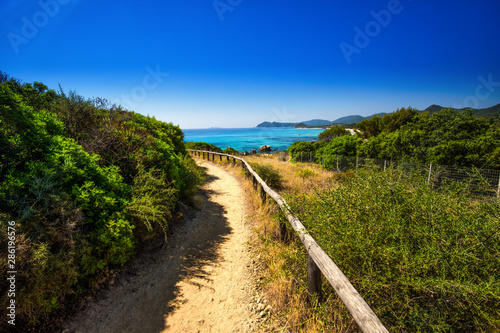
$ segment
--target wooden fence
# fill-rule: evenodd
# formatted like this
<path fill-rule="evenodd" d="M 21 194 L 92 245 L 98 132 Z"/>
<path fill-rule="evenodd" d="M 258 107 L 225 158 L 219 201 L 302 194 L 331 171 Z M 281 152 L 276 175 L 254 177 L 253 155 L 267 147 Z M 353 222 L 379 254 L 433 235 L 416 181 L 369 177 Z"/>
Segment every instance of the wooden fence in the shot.
<path fill-rule="evenodd" d="M 198 150 L 187 150 L 193 154 L 204 159 L 215 161 L 217 155 L 221 162 L 225 156 L 227 163 L 232 161 L 233 165 L 239 164 L 252 179 L 254 186 L 259 189 L 260 195 L 263 201 L 267 199 L 266 194 L 276 202 L 285 215 L 286 218 L 301 240 L 307 250 L 308 256 L 307 268 L 308 272 L 308 276 L 309 292 L 321 295 L 321 272 L 335 290 L 363 332 L 388 332 L 381 322 L 368 305 L 333 261 L 320 247 L 308 232 L 297 217 L 293 215 L 290 208 L 282 197 L 269 187 L 244 159 L 231 155 L 220 153 Z M 284 225 L 280 225 L 280 230 L 281 238 L 284 238 L 286 229 Z"/>

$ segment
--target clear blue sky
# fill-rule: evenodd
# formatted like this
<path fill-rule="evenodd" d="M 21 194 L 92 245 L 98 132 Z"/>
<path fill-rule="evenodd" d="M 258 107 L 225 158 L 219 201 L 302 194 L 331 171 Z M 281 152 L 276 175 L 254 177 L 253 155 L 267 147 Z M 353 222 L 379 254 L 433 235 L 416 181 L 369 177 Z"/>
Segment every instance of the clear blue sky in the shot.
<path fill-rule="evenodd" d="M 0 5 L 0 69 L 27 82 L 40 81 L 55 89 L 61 84 L 65 90 L 74 90 L 87 97 L 104 97 L 120 103 L 129 109 L 188 128 L 227 127 L 252 127 L 263 121 L 301 121 L 316 118 L 332 120 L 350 114 L 369 115 L 408 106 L 424 109 L 429 105 L 487 107 L 500 103 L 500 0 L 458 1 L 454 0 L 326 1 L 200 0 L 196 1 L 176 0 L 148 1 L 44 0 L 40 1 L 4 0 Z"/>

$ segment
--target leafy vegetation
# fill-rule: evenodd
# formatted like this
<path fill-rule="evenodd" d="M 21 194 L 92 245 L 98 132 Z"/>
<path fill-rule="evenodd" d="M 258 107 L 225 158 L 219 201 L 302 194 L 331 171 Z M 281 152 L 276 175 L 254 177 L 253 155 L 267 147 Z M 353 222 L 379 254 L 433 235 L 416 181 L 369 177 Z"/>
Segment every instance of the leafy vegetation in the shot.
<path fill-rule="evenodd" d="M 233 148 L 229 147 L 228 147 L 222 151 L 222 152 L 226 154 L 233 155 L 237 156 L 240 155 L 240 152 Z"/>
<path fill-rule="evenodd" d="M 336 189 L 318 191 L 311 195 L 305 194 L 286 198 L 308 230 L 341 269 L 390 331 L 461 332 L 480 331 L 497 328 L 500 323 L 500 263 L 498 259 L 500 252 L 500 204 L 496 201 L 481 203 L 471 201 L 463 197 L 459 190 L 448 189 L 437 192 L 429 187 L 424 179 L 395 170 L 384 172 L 365 170 L 359 170 L 344 177 L 338 177 L 339 185 Z"/>
<path fill-rule="evenodd" d="M 290 153 L 292 162 L 309 161 L 313 161 L 316 155 L 317 150 L 322 147 L 326 145 L 327 141 L 321 142 L 317 142 L 297 141 L 292 144 L 288 149 L 289 154 Z"/>
<path fill-rule="evenodd" d="M 321 141 L 328 141 L 335 137 L 337 137 L 345 135 L 350 135 L 349 131 L 347 131 L 344 127 L 337 125 L 326 130 L 319 134 L 318 139 Z"/>
<path fill-rule="evenodd" d="M 393 160 L 403 160 L 427 164 L 431 163 L 447 165 L 486 167 L 492 169 L 500 169 L 500 127 L 495 120 L 474 116 L 471 110 L 460 111 L 445 109 L 430 115 L 426 112 L 421 113 L 411 108 L 402 108 L 393 113 L 369 118 L 362 121 L 358 124 L 359 135 L 333 137 L 327 145 L 322 141 L 318 143 L 298 142 L 289 147 L 289 151 L 294 157 L 292 161 L 297 162 L 296 157 L 302 154 L 314 154 L 316 163 L 321 163 L 321 159 L 330 160 L 337 155 L 355 156 Z M 320 134 L 320 138 L 332 136 L 327 131 Z"/>
<path fill-rule="evenodd" d="M 16 221 L 16 255 L 17 285 L 20 289 L 16 295 L 16 325 L 39 323 L 62 304 L 69 297 L 78 296 L 84 292 L 98 273 L 121 265 L 133 255 L 136 244 L 155 235 L 164 233 L 179 201 L 190 196 L 201 181 L 201 173 L 185 151 L 182 132 L 177 126 L 121 109 L 103 99 L 86 99 L 74 93 L 55 92 L 41 83 L 24 83 L 0 72 L 0 216 L 2 221 L 0 239 L 6 245 L 7 233 L 7 221 Z M 5 292 L 1 297 L 2 309 L 6 309 L 8 300 Z M 7 286 L 5 279 L 0 285 L 4 291 Z M 6 263 L 6 250 L 0 256 Z"/>
<path fill-rule="evenodd" d="M 188 149 L 198 150 L 202 150 L 214 152 L 222 153 L 222 149 L 212 144 L 211 144 L 204 142 L 186 142 L 185 144 L 185 148 Z"/>
<path fill-rule="evenodd" d="M 283 188 L 283 178 L 279 170 L 278 170 L 269 164 L 263 164 L 251 162 L 249 164 L 256 173 L 261 177 L 264 182 L 270 187 L 278 190 Z"/>

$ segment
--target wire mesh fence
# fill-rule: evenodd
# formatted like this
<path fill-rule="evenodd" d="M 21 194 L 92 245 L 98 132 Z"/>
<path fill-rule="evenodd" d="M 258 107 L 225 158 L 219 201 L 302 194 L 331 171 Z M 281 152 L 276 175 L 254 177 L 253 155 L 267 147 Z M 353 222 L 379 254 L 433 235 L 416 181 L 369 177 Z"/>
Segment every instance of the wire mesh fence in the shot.
<path fill-rule="evenodd" d="M 284 157 L 279 160 L 290 160 L 301 163 L 313 163 L 320 164 L 323 169 L 331 171 L 340 172 L 362 168 L 368 168 L 382 170 L 398 168 L 406 174 L 412 174 L 424 176 L 426 180 L 433 188 L 438 189 L 448 186 L 452 186 L 456 185 L 473 197 L 480 198 L 490 197 L 500 198 L 500 170 L 494 170 L 472 167 L 466 167 L 416 163 L 412 162 L 364 158 L 354 156 L 326 155 L 315 154 L 314 152 L 298 152 L 294 154 L 290 154 L 290 158 Z"/>

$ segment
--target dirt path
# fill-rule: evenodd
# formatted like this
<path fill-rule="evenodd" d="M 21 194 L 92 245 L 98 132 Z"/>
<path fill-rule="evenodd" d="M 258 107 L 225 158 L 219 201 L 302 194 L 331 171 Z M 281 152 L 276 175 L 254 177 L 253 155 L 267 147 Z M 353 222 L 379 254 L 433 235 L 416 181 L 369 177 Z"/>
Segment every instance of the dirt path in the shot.
<path fill-rule="evenodd" d="M 64 333 L 95 332 L 246 332 L 256 330 L 260 316 L 251 307 L 256 307 L 253 283 L 253 269 L 250 249 L 247 243 L 251 232 L 251 227 L 245 216 L 244 194 L 237 180 L 224 170 L 205 161 L 201 166 L 206 167 L 210 178 L 202 190 L 203 204 L 200 211 L 194 212 L 180 224 L 173 226 L 167 244 L 143 254 L 124 267 L 118 275 L 114 284 L 103 290 L 96 296 L 96 301 L 88 302 L 80 312 L 64 328 Z"/>

